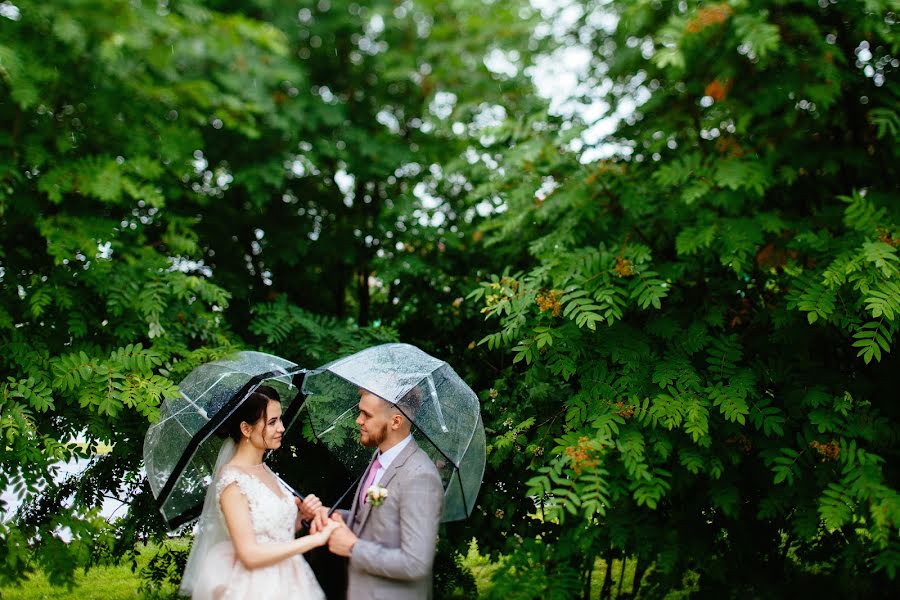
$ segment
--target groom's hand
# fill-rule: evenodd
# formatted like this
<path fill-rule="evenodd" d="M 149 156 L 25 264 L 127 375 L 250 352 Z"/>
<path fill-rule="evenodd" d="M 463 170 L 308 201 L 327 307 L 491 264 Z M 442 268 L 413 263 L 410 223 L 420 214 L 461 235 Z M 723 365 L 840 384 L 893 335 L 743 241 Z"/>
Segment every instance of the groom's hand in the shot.
<path fill-rule="evenodd" d="M 335 512 L 332 516 L 332 520 L 337 522 L 341 525 L 331 533 L 328 544 L 330 551 L 337 556 L 349 557 L 353 547 L 358 539 L 346 525 L 340 513 Z"/>

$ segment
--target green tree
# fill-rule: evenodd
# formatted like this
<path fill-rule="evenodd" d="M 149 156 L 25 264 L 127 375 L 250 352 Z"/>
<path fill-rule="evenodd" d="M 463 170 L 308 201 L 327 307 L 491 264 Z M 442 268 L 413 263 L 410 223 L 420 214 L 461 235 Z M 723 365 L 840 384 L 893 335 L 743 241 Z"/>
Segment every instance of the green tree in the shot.
<path fill-rule="evenodd" d="M 900 314 L 898 272 L 896 2 L 816 3 L 782 0 L 580 2 L 564 6 L 573 29 L 558 39 L 527 2 L 179 1 L 69 0 L 3 4 L 0 62 L 0 489 L 16 488 L 27 501 L 15 518 L 0 525 L 0 582 L 16 581 L 38 565 L 64 584 L 76 569 L 101 559 L 133 555 L 135 539 L 164 533 L 140 473 L 140 441 L 162 398 L 196 365 L 248 344 L 312 366 L 372 343 L 403 338 L 449 360 L 481 394 L 490 443 L 486 477 L 474 516 L 443 531 L 437 582 L 470 597 L 471 584 L 452 562 L 473 537 L 498 563 L 490 595 L 517 598 L 590 596 L 595 558 L 626 558 L 642 595 L 664 595 L 693 570 L 703 594 L 722 596 L 824 592 L 873 596 L 895 581 L 898 561 L 896 342 Z M 560 45 L 587 45 L 595 60 L 581 87 L 589 102 L 604 101 L 623 116 L 601 161 L 582 154 L 584 123 L 550 114 L 526 75 L 537 58 Z M 107 494 L 127 498 L 130 513 L 110 526 L 95 509 Z M 53 466 L 72 457 L 94 458 L 83 476 L 54 483 Z M 156 557 L 149 578 L 179 577 L 182 555 L 172 549 Z M 337 476 L 321 483 L 329 489 L 346 483 Z M 609 570 L 600 595 L 613 594 Z"/>
<path fill-rule="evenodd" d="M 56 583 L 69 582 L 75 569 L 99 559 L 133 551 L 135 538 L 163 532 L 147 489 L 140 478 L 141 440 L 161 400 L 190 369 L 244 344 L 228 323 L 229 316 L 246 332 L 251 314 L 229 310 L 233 288 L 241 299 L 253 284 L 254 265 L 242 264 L 243 280 L 225 269 L 214 279 L 208 261 L 216 251 L 201 235 L 214 235 L 242 210 L 245 197 L 234 197 L 238 211 L 223 206 L 235 174 L 226 159 L 209 159 L 205 148 L 226 144 L 240 148 L 258 138 L 275 138 L 302 120 L 310 94 L 280 111 L 279 100 L 291 97 L 290 81 L 301 83 L 306 75 L 289 52 L 286 34 L 269 23 L 187 2 L 170 7 L 155 3 L 75 0 L 51 5 L 20 1 L 4 18 L 4 38 L 0 48 L 0 146 L 0 216 L 2 220 L 0 332 L 3 360 L 0 388 L 0 488 L 17 492 L 26 501 L 16 518 L 0 524 L 0 581 L 14 581 L 41 565 Z M 303 331 L 311 354 L 339 353 L 342 324 L 324 321 L 328 336 L 311 321 Z M 112 447 L 78 478 L 55 482 L 61 460 L 92 458 L 101 446 Z M 131 502 L 130 517 L 111 528 L 100 515 L 99 506 L 108 495 Z M 268 166 L 284 172 L 284 154 L 272 150 Z M 254 231 L 232 227 L 238 238 Z"/>
<path fill-rule="evenodd" d="M 787 595 L 815 590 L 858 596 L 880 595 L 900 565 L 896 390 L 900 224 L 897 170 L 896 2 L 849 3 L 735 0 L 731 2 L 585 2 L 571 37 L 591 41 L 595 61 L 585 86 L 608 90 L 603 99 L 615 109 L 630 104 L 612 137 L 610 159 L 580 162 L 566 128 L 550 123 L 538 133 L 511 125 L 490 147 L 510 148 L 472 203 L 497 193 L 508 209 L 484 225 L 485 243 L 499 253 L 525 247 L 471 294 L 494 329 L 479 342 L 487 356 L 508 352 L 513 362 L 496 378 L 496 401 L 485 403 L 493 436 L 489 461 L 505 471 L 505 489 L 484 499 L 496 512 L 512 558 L 497 575 L 496 597 L 588 596 L 595 557 L 636 559 L 637 589 L 652 596 L 678 586 L 685 571 L 699 572 L 701 593 L 719 596 Z M 600 594 L 611 595 L 609 578 Z"/>
<path fill-rule="evenodd" d="M 394 329 L 357 327 L 371 320 L 374 268 L 389 268 L 399 236 L 416 237 L 417 184 L 440 170 L 433 166 L 465 148 L 435 100 L 452 88 L 453 106 L 469 122 L 494 98 L 522 94 L 521 79 L 499 78 L 483 63 L 487 50 L 520 46 L 531 25 L 510 2 L 484 20 L 478 3 L 310 2 L 127 2 L 123 0 L 69 0 L 52 4 L 23 1 L 4 4 L 0 48 L 0 299 L 0 438 L 0 489 L 17 491 L 26 501 L 16 517 L 0 525 L 0 583 L 18 580 L 35 567 L 43 566 L 57 584 L 70 582 L 74 570 L 97 560 L 132 555 L 135 540 L 164 533 L 147 488 L 139 478 L 141 439 L 161 400 L 191 368 L 248 343 L 313 367 L 370 343 L 396 338 Z M 107 495 L 129 501 L 129 516 L 109 526 L 97 509 Z M 82 476 L 55 482 L 56 465 L 73 457 L 92 460 Z M 414 288 L 417 305 L 427 306 L 428 288 Z"/>

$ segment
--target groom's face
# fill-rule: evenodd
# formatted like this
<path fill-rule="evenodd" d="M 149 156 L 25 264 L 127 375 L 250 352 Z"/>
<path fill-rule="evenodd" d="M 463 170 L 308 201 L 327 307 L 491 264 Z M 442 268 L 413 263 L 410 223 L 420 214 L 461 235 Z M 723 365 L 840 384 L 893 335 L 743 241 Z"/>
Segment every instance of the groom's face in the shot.
<path fill-rule="evenodd" d="M 364 446 L 370 448 L 378 447 L 388 436 L 390 421 L 390 416 L 387 403 L 377 396 L 366 390 L 360 388 L 359 415 L 356 420 L 360 428 L 360 443 Z"/>

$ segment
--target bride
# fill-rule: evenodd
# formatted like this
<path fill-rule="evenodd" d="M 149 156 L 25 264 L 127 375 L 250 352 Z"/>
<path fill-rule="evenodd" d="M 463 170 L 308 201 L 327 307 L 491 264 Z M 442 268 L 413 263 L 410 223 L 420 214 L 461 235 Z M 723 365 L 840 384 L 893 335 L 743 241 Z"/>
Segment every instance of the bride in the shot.
<path fill-rule="evenodd" d="M 309 550 L 326 544 L 337 523 L 324 518 L 320 501 L 314 496 L 307 496 L 303 503 L 295 499 L 263 461 L 264 451 L 280 447 L 284 429 L 281 419 L 281 404 L 277 392 L 269 386 L 260 386 L 232 414 L 217 434 L 227 438 L 216 462 L 214 479 L 208 490 L 193 544 L 187 563 L 180 591 L 196 600 L 257 599 L 273 598 L 303 600 L 324 600 L 325 596 L 310 567 L 301 555 Z M 294 539 L 302 516 L 320 521 L 321 531 Z"/>

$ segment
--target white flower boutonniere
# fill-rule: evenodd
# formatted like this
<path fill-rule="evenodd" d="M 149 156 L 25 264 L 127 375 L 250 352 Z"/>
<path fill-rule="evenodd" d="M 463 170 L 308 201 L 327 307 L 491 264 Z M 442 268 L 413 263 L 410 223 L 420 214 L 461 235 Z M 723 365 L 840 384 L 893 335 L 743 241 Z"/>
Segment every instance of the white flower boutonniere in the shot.
<path fill-rule="evenodd" d="M 388 496 L 388 489 L 376 484 L 369 487 L 367 491 L 367 498 L 372 507 L 377 507 L 381 505 Z"/>

